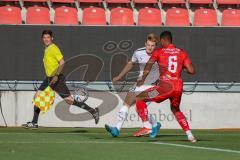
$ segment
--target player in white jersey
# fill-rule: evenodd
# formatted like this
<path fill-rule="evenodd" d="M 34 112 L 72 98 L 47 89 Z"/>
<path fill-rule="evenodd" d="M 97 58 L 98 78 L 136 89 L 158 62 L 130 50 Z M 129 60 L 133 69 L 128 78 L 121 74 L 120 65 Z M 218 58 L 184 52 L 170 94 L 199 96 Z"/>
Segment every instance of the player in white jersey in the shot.
<path fill-rule="evenodd" d="M 123 105 L 120 109 L 117 116 L 118 122 L 115 127 L 110 126 L 106 124 L 105 127 L 108 132 L 114 137 L 118 137 L 120 133 L 120 131 L 128 115 L 129 109 L 134 103 L 135 105 L 136 97 L 137 95 L 146 90 L 152 87 L 153 87 L 153 83 L 154 83 L 158 80 L 159 76 L 159 72 L 157 62 L 153 67 L 146 80 L 144 85 L 140 86 L 135 85 L 130 89 L 125 98 Z M 120 80 L 133 68 L 135 62 L 139 64 L 140 72 L 138 78 L 139 79 L 141 79 L 146 64 L 150 58 L 152 53 L 157 45 L 158 39 L 154 34 L 149 34 L 147 37 L 144 48 L 141 48 L 135 51 L 131 59 L 118 76 L 114 77 L 112 81 L 114 83 L 113 84 Z M 155 122 L 150 115 L 150 119 L 152 119 L 152 126 L 152 132 L 149 137 L 156 137 L 157 133 L 161 126 L 160 123 L 156 123 L 156 120 Z"/>

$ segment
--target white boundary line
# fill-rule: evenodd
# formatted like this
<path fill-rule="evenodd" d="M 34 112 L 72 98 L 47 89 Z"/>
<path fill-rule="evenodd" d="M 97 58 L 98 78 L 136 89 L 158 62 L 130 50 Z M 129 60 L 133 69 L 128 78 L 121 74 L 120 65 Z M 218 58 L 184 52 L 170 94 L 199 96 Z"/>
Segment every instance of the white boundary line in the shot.
<path fill-rule="evenodd" d="M 236 150 L 225 149 L 215 148 L 207 147 L 195 146 L 189 145 L 175 144 L 171 143 L 159 142 L 153 142 L 151 143 L 157 144 L 169 146 L 181 147 L 186 148 L 196 149 L 205 150 L 217 151 L 222 152 L 235 153 L 240 154 L 240 151 Z"/>
<path fill-rule="evenodd" d="M 56 142 L 42 141 L 36 142 L 28 141 L 30 142 L 24 141 L 17 141 L 13 142 L 9 141 L 6 142 L 0 141 L 0 144 L 72 144 L 70 143 L 77 144 L 153 144 L 158 145 L 171 146 L 184 148 L 195 149 L 211 151 L 222 152 L 233 153 L 240 154 L 240 151 L 236 150 L 224 149 L 217 148 L 205 147 L 198 146 L 186 145 L 172 143 L 160 142 L 125 142 L 115 141 L 117 142 L 111 141 L 62 141 Z"/>

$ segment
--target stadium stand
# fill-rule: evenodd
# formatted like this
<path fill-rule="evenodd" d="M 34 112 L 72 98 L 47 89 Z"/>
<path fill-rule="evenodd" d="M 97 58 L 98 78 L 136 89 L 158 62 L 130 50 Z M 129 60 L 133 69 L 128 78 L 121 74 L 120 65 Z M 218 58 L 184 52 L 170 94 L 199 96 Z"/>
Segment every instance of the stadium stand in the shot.
<path fill-rule="evenodd" d="M 79 5 L 82 9 L 85 8 L 92 6 L 99 7 L 103 7 L 103 0 L 78 0 Z"/>
<path fill-rule="evenodd" d="M 55 24 L 72 24 L 76 25 L 79 21 L 86 25 L 108 25 L 107 21 L 111 25 L 134 25 L 134 21 L 137 25 L 144 26 L 160 26 L 164 25 L 169 26 L 189 26 L 193 23 L 193 26 L 219 26 L 239 26 L 238 17 L 240 0 L 0 0 L 0 6 L 12 6 L 19 7 L 21 14 L 21 22 L 25 20 L 27 24 L 50 24 L 51 20 Z M 46 14 L 42 13 L 43 8 L 37 11 L 27 8 L 36 6 L 40 7 L 49 8 L 50 20 Z M 62 11 L 62 15 L 59 17 L 68 17 L 67 19 L 59 18 L 58 10 L 63 6 L 75 9 L 66 12 Z M 1 19 L 1 21 L 5 21 L 13 18 L 11 16 Z M 54 21 L 54 17 L 56 18 L 56 22 Z M 19 17 L 15 18 L 19 20 Z M 39 18 L 34 18 L 39 16 Z M 234 10 L 227 10 L 232 9 Z"/>
<path fill-rule="evenodd" d="M 47 2 L 47 0 L 23 0 L 23 2 L 33 2 L 31 3 L 38 2 Z"/>
<path fill-rule="evenodd" d="M 24 6 L 27 7 L 38 5 L 39 6 L 47 6 L 48 4 L 47 5 L 48 0 L 22 0 Z"/>
<path fill-rule="evenodd" d="M 213 9 L 197 9 L 195 12 L 194 16 L 194 20 L 193 25 L 196 26 L 208 27 L 213 26 L 217 26 L 218 24 L 217 19 L 217 15 L 215 10 Z"/>
<path fill-rule="evenodd" d="M 186 7 L 186 3 L 185 0 L 163 0 L 159 1 L 161 2 L 163 9 L 168 9 L 172 7 L 184 7 L 185 8 Z"/>
<path fill-rule="evenodd" d="M 54 24 L 73 25 L 77 25 L 78 24 L 78 20 L 77 9 L 75 8 L 63 6 L 61 7 L 59 7 L 55 9 L 55 13 Z"/>
<path fill-rule="evenodd" d="M 164 4 L 185 4 L 185 0 L 161 0 L 161 3 Z"/>
<path fill-rule="evenodd" d="M 19 7 L 11 6 L 3 6 L 1 7 L 0 8 L 0 24 L 21 24 L 22 22 L 21 13 L 21 9 Z"/>
<path fill-rule="evenodd" d="M 56 2 L 61 3 L 74 3 L 74 0 L 51 0 L 52 3 Z"/>
<path fill-rule="evenodd" d="M 74 3 L 76 1 L 72 0 L 51 0 L 52 3 Z"/>
<path fill-rule="evenodd" d="M 81 3 L 102 3 L 103 0 L 77 0 Z"/>
<path fill-rule="evenodd" d="M 133 0 L 134 3 L 141 3 L 146 4 L 150 3 L 153 4 L 157 4 L 159 2 L 156 0 Z"/>
<path fill-rule="evenodd" d="M 156 7 L 157 9 L 158 5 L 157 7 L 158 3 L 158 1 L 156 0 L 132 0 L 134 5 L 134 7 L 140 9 L 138 8 L 152 7 Z"/>
<path fill-rule="evenodd" d="M 190 26 L 189 14 L 188 13 L 187 9 L 179 8 L 170 8 L 172 9 L 168 9 L 166 15 L 166 20 L 165 25 L 168 26 Z"/>
<path fill-rule="evenodd" d="M 144 8 L 139 10 L 138 19 L 138 25 L 141 26 L 161 26 L 162 24 L 161 11 L 159 9 L 153 8 Z"/>
<path fill-rule="evenodd" d="M 134 25 L 133 15 L 133 11 L 131 9 L 127 8 L 114 8 L 111 10 L 110 21 L 110 25 Z"/>
<path fill-rule="evenodd" d="M 103 8 L 93 7 L 89 7 L 91 8 L 86 8 L 83 10 L 83 14 L 82 23 L 84 25 L 106 25 L 106 19 L 105 10 Z"/>
<path fill-rule="evenodd" d="M 213 2 L 213 0 L 189 0 L 188 3 L 191 4 L 212 4 Z"/>
<path fill-rule="evenodd" d="M 0 6 L 8 5 L 15 6 L 19 6 L 19 0 L 1 0 L 0 2 Z"/>
<path fill-rule="evenodd" d="M 128 0 L 106 0 L 106 3 L 130 3 L 132 1 Z"/>
<path fill-rule="evenodd" d="M 50 24 L 50 16 L 49 9 L 45 7 L 41 7 L 35 6 L 34 7 L 30 7 L 27 9 L 26 20 L 26 24 Z"/>
<path fill-rule="evenodd" d="M 227 9 L 223 11 L 222 16 L 222 21 L 221 25 L 224 26 L 240 26 L 240 10 L 234 9 Z"/>
<path fill-rule="evenodd" d="M 218 0 L 216 1 L 218 5 L 231 4 L 240 4 L 240 1 L 238 0 Z"/>

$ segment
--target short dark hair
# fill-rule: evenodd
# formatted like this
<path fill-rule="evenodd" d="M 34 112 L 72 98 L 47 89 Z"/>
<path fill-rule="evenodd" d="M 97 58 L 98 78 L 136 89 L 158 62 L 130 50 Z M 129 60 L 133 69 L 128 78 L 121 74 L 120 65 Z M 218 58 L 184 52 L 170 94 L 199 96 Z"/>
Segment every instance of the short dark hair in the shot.
<path fill-rule="evenodd" d="M 49 36 L 53 37 L 53 32 L 50 30 L 43 30 L 42 34 L 42 38 L 44 35 L 51 35 Z"/>
<path fill-rule="evenodd" d="M 172 33 L 169 31 L 163 31 L 160 35 L 160 39 L 164 39 L 169 40 L 172 44 Z"/>

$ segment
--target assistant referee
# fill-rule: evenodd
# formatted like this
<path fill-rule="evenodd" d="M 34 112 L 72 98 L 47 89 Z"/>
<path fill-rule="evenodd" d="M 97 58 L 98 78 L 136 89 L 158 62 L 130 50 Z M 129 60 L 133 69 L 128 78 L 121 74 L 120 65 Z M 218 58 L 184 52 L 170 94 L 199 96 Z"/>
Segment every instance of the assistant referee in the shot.
<path fill-rule="evenodd" d="M 39 90 L 35 93 L 34 98 L 36 98 L 40 93 L 42 91 L 49 86 L 63 98 L 67 104 L 72 105 L 74 105 L 78 107 L 86 110 L 92 115 L 95 120 L 96 125 L 97 124 L 99 120 L 99 112 L 98 108 L 95 109 L 90 107 L 85 103 L 76 101 L 71 95 L 69 90 L 66 85 L 65 80 L 65 78 L 62 72 L 64 65 L 64 60 L 63 55 L 57 45 L 53 43 L 53 32 L 50 30 L 44 30 L 42 33 L 42 40 L 45 46 L 44 56 L 43 59 L 44 67 L 46 75 L 46 78 L 42 83 L 38 89 Z M 32 121 L 22 125 L 26 128 L 38 128 L 38 119 L 40 111 L 40 109 L 36 106 L 34 106 L 34 115 Z"/>

